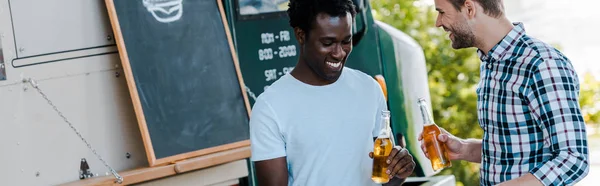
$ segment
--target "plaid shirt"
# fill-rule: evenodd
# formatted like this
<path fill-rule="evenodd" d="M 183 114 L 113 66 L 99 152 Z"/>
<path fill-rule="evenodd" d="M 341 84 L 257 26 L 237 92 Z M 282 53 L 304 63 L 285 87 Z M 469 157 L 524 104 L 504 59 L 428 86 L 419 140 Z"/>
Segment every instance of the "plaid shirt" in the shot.
<path fill-rule="evenodd" d="M 587 141 L 585 125 L 578 102 L 579 92 L 579 84 L 577 75 L 568 58 L 552 47 L 538 40 L 526 35 L 522 23 L 515 23 L 515 27 L 486 55 L 479 49 L 478 54 L 482 62 L 480 72 L 481 79 L 477 88 L 477 105 L 480 125 L 484 131 L 482 146 L 482 156 L 480 185 L 493 185 L 519 177 L 529 173 L 533 175 L 545 185 L 569 185 L 574 184 L 586 176 L 589 171 Z"/>

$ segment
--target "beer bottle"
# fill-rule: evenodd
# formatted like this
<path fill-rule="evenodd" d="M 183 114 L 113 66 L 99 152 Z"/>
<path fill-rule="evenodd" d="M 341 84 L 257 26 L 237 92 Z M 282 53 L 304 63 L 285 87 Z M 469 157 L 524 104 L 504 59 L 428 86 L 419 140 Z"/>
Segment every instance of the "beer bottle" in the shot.
<path fill-rule="evenodd" d="M 432 114 L 428 108 L 427 103 L 422 97 L 418 101 L 423 120 L 423 130 L 422 132 L 423 142 L 427 151 L 434 171 L 440 170 L 444 168 L 447 168 L 452 166 L 451 162 L 448 156 L 447 150 L 445 144 L 439 141 L 438 142 L 438 137 L 441 133 L 440 129 L 434 122 Z"/>
<path fill-rule="evenodd" d="M 376 183 L 381 184 L 389 182 L 390 178 L 386 172 L 388 166 L 386 162 L 394 146 L 390 124 L 390 112 L 386 110 L 382 112 L 381 124 L 382 128 L 379 134 L 374 143 L 373 157 L 373 161 L 372 180 Z"/>

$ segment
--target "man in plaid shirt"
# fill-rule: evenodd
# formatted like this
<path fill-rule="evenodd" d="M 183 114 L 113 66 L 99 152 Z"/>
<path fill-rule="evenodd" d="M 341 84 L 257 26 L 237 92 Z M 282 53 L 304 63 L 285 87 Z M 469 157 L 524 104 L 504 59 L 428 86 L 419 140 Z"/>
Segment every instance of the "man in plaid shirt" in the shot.
<path fill-rule="evenodd" d="M 527 35 L 522 23 L 511 23 L 505 16 L 501 0 L 435 0 L 436 9 L 439 13 L 436 22 L 436 27 L 443 27 L 449 34 L 454 49 L 476 47 L 481 60 L 480 81 L 477 90 L 477 104 L 480 127 L 484 130 L 483 139 L 460 139 L 445 131 L 437 138 L 448 146 L 450 159 L 481 163 L 480 185 L 572 185 L 584 178 L 589 172 L 587 142 L 585 125 L 578 102 L 579 96 L 579 84 L 577 75 L 567 57 L 551 46 Z M 422 147 L 427 156 L 426 149 Z"/>

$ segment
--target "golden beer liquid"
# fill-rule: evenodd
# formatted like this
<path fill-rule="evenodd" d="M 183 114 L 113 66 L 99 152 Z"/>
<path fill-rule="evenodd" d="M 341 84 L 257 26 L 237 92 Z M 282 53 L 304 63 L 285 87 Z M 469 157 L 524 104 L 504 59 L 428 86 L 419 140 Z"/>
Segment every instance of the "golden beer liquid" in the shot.
<path fill-rule="evenodd" d="M 431 162 L 433 170 L 436 171 L 445 168 L 451 167 L 452 165 L 450 160 L 448 156 L 447 150 L 445 146 L 442 142 L 438 141 L 438 137 L 441 133 L 441 132 L 437 125 L 433 124 L 425 125 L 423 129 L 423 140 Z"/>
<path fill-rule="evenodd" d="M 388 166 L 386 162 L 393 148 L 393 144 L 389 138 L 377 138 L 374 144 L 373 159 L 374 159 L 373 163 L 372 180 L 376 183 L 380 184 L 389 182 L 390 179 L 386 173 Z"/>

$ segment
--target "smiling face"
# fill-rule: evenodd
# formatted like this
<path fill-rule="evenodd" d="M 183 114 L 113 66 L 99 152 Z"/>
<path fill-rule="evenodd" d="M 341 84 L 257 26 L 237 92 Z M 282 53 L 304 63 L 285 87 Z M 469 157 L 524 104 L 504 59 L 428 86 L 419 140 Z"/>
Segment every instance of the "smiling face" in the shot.
<path fill-rule="evenodd" d="M 447 0 L 435 0 L 435 4 L 438 15 L 436 21 L 436 27 L 442 27 L 445 31 L 449 33 L 449 37 L 452 42 L 452 47 L 456 49 L 464 48 L 473 47 L 475 43 L 475 36 L 471 28 L 468 24 L 466 16 L 464 11 L 459 11 Z"/>
<path fill-rule="evenodd" d="M 325 13 L 318 13 L 312 27 L 308 34 L 302 34 L 303 36 L 300 40 L 301 47 L 303 48 L 302 56 L 300 56 L 313 73 L 322 81 L 331 83 L 336 81 L 340 76 L 347 59 L 352 50 L 352 17 L 350 13 L 342 16 L 331 16 Z M 303 32 L 297 29 L 296 32 Z"/>

